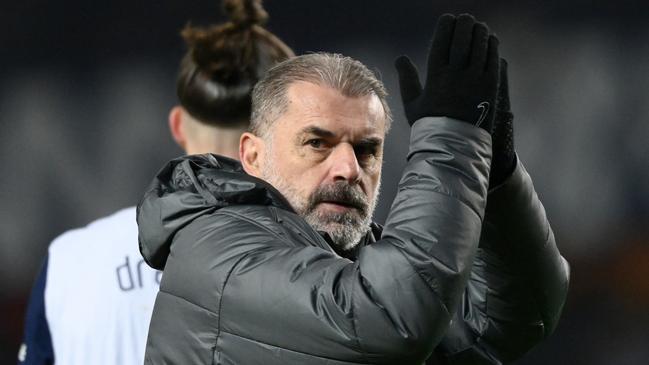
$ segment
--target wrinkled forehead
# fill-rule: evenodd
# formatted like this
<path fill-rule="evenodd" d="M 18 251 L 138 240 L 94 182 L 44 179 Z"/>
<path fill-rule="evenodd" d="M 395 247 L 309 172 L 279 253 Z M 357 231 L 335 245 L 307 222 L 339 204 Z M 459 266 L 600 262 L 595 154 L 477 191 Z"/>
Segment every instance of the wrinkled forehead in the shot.
<path fill-rule="evenodd" d="M 307 125 L 318 127 L 338 133 L 346 133 L 354 135 L 371 135 L 384 137 L 386 132 L 386 115 L 379 97 L 373 93 L 359 96 L 348 96 L 331 87 L 303 81 L 297 81 L 288 86 L 286 94 L 287 106 L 283 115 L 279 117 L 276 124 L 278 128 L 287 129 L 294 132 L 301 130 Z"/>

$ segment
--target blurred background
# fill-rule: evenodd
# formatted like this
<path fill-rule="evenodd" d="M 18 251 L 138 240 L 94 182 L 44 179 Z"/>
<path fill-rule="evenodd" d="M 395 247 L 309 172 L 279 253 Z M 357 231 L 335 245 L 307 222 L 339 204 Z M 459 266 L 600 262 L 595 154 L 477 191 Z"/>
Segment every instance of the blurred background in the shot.
<path fill-rule="evenodd" d="M 409 131 L 402 114 L 392 61 L 400 54 L 409 54 L 422 70 L 427 46 L 437 17 L 445 12 L 469 12 L 488 23 L 501 39 L 501 55 L 508 59 L 517 152 L 532 176 L 556 234 L 558 245 L 572 267 L 571 289 L 563 317 L 554 335 L 515 364 L 649 364 L 649 319 L 649 63 L 649 3 L 623 0 L 504 1 L 456 0 L 452 1 L 268 0 L 264 4 L 270 16 L 268 27 L 299 53 L 311 51 L 338 52 L 355 57 L 380 74 L 389 89 L 396 120 L 387 141 L 382 196 L 376 217 L 382 223 L 393 196 L 406 153 Z M 0 364 L 15 363 L 29 290 L 50 241 L 65 230 L 82 225 L 118 209 L 136 204 L 149 181 L 166 161 L 182 153 L 169 136 L 166 115 L 175 102 L 175 74 L 184 46 L 178 32 L 188 21 L 203 25 L 222 20 L 219 1 L 76 1 L 52 2 L 30 0 L 0 4 L 0 137 L 0 312 L 3 317 L 0 329 Z"/>

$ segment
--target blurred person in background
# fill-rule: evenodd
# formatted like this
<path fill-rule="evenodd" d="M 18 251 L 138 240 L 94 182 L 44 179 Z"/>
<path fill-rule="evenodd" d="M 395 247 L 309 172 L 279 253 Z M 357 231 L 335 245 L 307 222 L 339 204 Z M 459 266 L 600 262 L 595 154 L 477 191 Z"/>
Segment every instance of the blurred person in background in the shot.
<path fill-rule="evenodd" d="M 407 164 L 384 228 L 371 221 L 381 179 L 384 138 L 392 121 L 383 84 L 362 63 L 341 55 L 318 53 L 294 57 L 271 69 L 254 88 L 251 129 L 241 137 L 239 161 L 213 155 L 187 156 L 170 161 L 156 176 L 137 209 L 140 249 L 148 265 L 164 271 L 149 330 L 146 352 L 146 363 L 295 364 L 500 364 L 515 360 L 554 331 L 567 295 L 569 268 L 556 247 L 554 236 L 530 178 L 513 151 L 513 119 L 509 103 L 506 63 L 498 57 L 498 40 L 483 23 L 466 14 L 457 17 L 446 14 L 439 19 L 430 50 L 425 84 L 407 57 L 397 59 L 402 98 L 411 138 Z"/>
<path fill-rule="evenodd" d="M 18 355 L 19 364 L 141 364 L 144 359 L 144 350 L 150 318 L 161 274 L 144 264 L 138 249 L 135 207 L 128 207 L 83 227 L 65 232 L 52 242 L 32 290 L 26 316 L 24 340 Z M 169 115 L 169 128 L 174 140 L 187 154 L 214 153 L 234 158 L 238 156 L 239 136 L 248 128 L 251 111 L 251 91 L 258 79 L 273 65 L 294 55 L 292 50 L 262 26 L 269 17 L 261 5 L 261 0 L 223 0 L 223 8 L 229 18 L 228 22 L 206 28 L 186 27 L 181 34 L 189 48 L 181 62 L 177 82 L 179 105 L 172 108 Z"/>

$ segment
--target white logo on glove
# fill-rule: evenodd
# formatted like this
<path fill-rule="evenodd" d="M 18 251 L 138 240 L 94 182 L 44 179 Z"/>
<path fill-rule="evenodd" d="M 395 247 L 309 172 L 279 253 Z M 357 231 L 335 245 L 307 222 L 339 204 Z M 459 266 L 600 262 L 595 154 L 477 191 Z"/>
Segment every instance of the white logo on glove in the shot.
<path fill-rule="evenodd" d="M 476 124 L 479 127 L 482 123 L 486 117 L 489 111 L 490 106 L 489 102 L 482 102 L 478 104 L 477 109 L 481 109 L 481 114 Z"/>

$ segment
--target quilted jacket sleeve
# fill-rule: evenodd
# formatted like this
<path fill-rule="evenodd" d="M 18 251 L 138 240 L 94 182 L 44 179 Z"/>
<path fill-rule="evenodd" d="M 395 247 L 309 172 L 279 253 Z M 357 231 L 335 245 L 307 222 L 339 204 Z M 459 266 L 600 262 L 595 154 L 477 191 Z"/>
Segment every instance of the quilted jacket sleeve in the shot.
<path fill-rule="evenodd" d="M 502 364 L 517 358 L 554 331 L 567 296 L 569 274 L 568 262 L 559 254 L 554 236 L 543 207 L 533 187 L 531 179 L 520 161 L 512 176 L 504 183 L 489 193 L 480 246 L 463 301 L 448 332 L 428 364 Z"/>
<path fill-rule="evenodd" d="M 445 118 L 425 118 L 413 126 L 409 158 L 380 240 L 361 251 L 358 261 L 358 276 L 353 297 L 356 304 L 366 309 L 355 311 L 355 328 L 362 351 L 376 353 L 387 350 L 396 355 L 386 363 L 406 363 L 401 360 L 409 356 L 415 361 L 420 361 L 416 356 L 427 356 L 442 338 L 459 303 L 471 270 L 478 243 L 485 206 L 489 164 L 491 156 L 489 136 L 480 129 Z"/>

